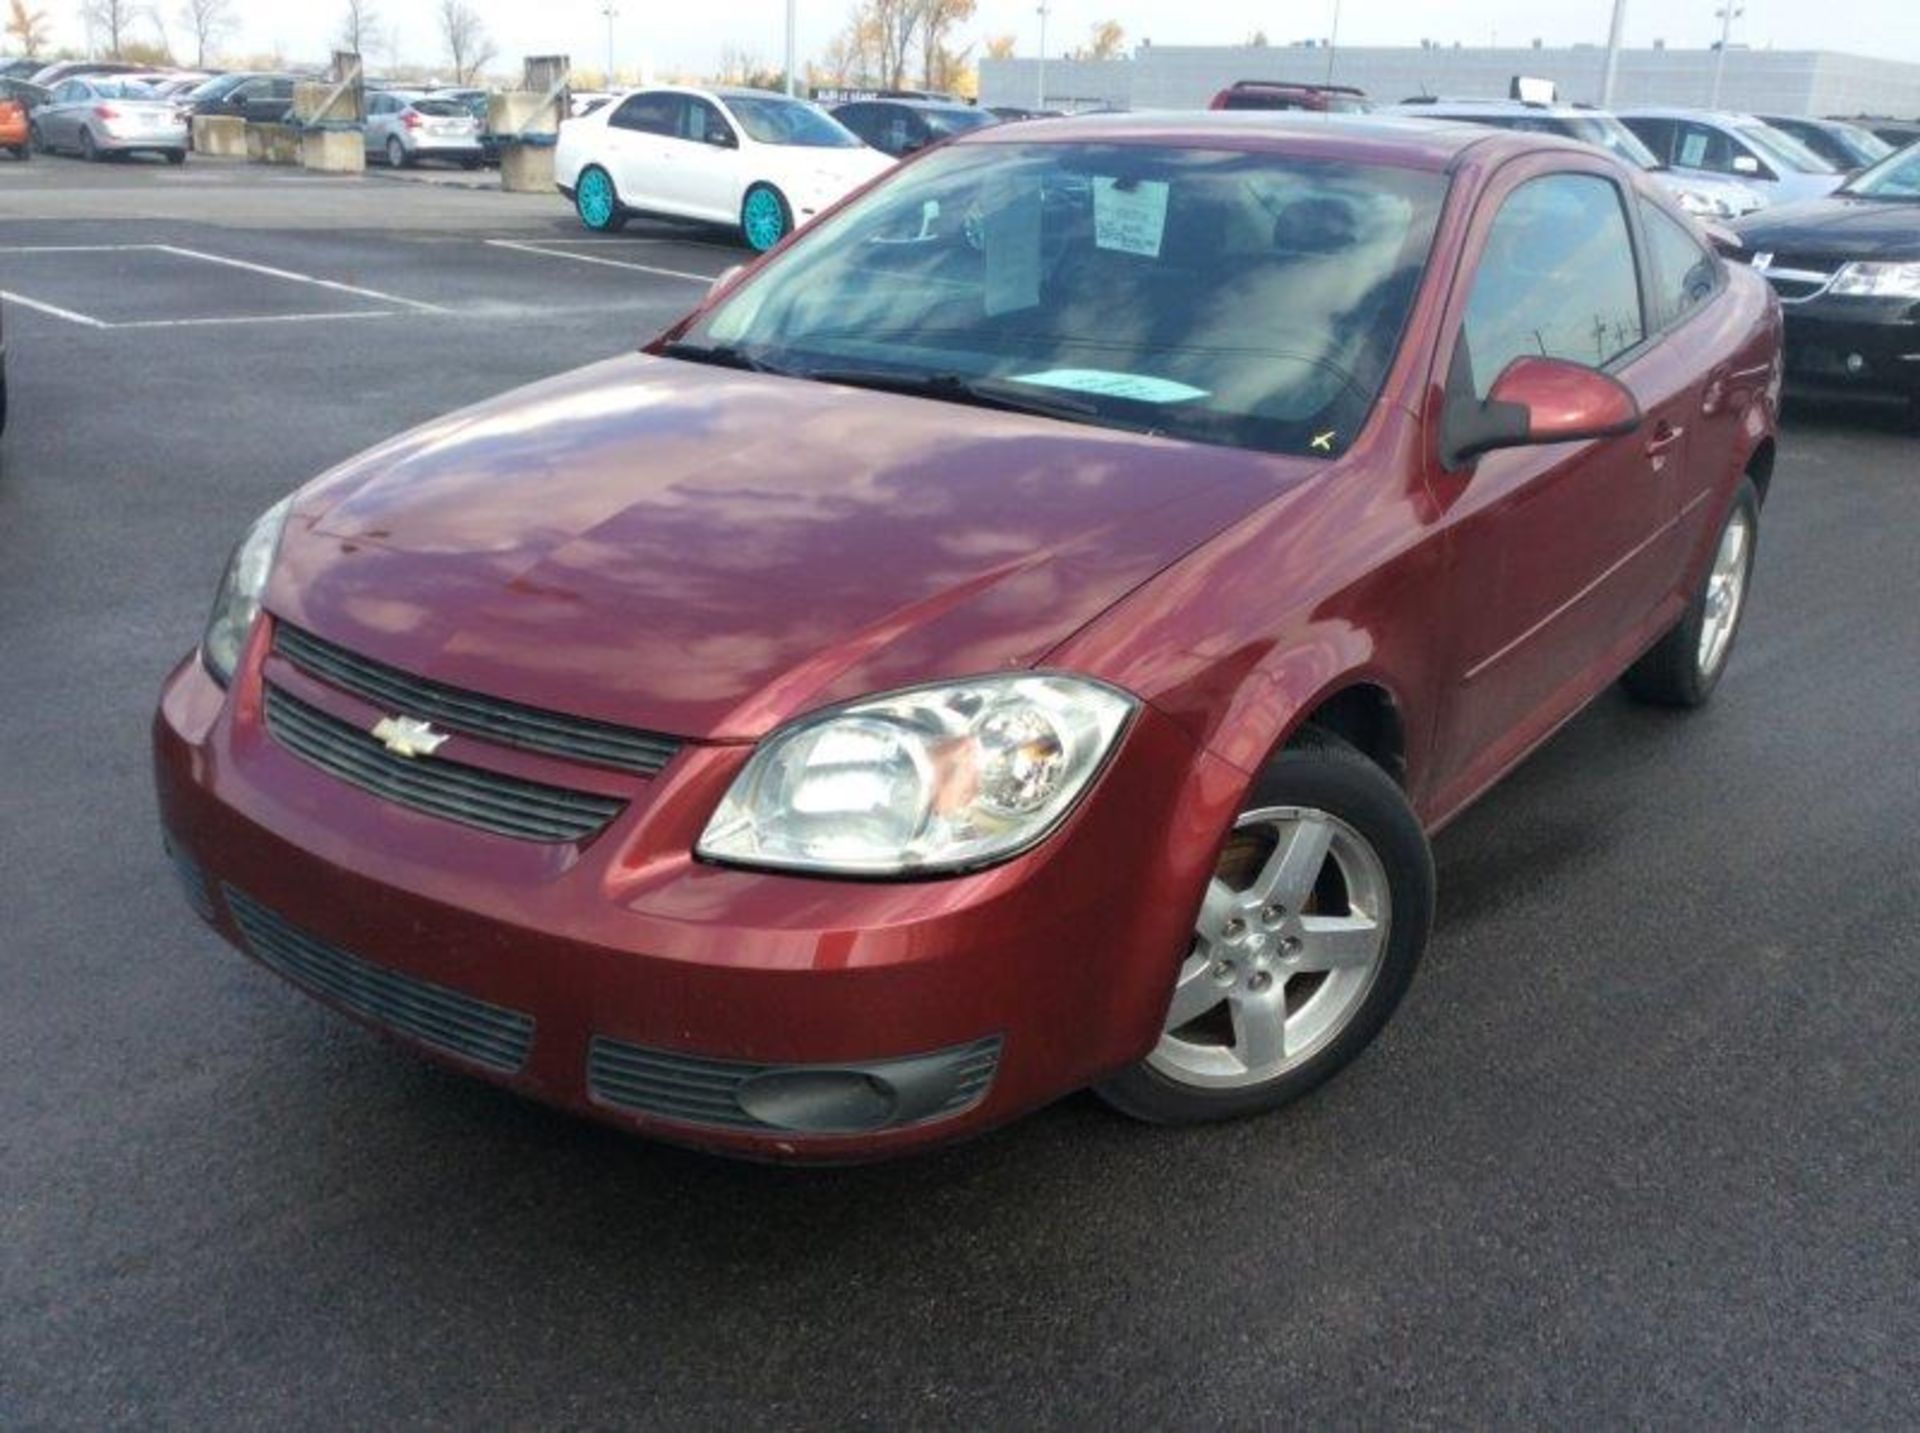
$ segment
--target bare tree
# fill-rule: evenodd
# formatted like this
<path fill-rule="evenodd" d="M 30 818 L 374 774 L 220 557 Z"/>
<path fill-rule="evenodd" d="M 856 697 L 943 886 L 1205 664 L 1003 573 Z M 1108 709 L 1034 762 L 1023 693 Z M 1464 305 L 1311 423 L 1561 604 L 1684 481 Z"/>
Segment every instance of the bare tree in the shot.
<path fill-rule="evenodd" d="M 372 0 L 345 0 L 336 41 L 338 48 L 360 55 L 364 58 L 381 40 L 381 25 L 379 12 Z"/>
<path fill-rule="evenodd" d="M 439 15 L 444 39 L 457 84 L 470 85 L 495 55 L 497 51 L 478 14 L 463 0 L 440 0 Z"/>
<path fill-rule="evenodd" d="M 48 39 L 47 28 L 48 18 L 44 10 L 28 10 L 25 0 L 10 0 L 9 13 L 4 29 L 14 40 L 25 58 L 38 58 Z"/>
<path fill-rule="evenodd" d="M 210 52 L 223 36 L 231 31 L 235 21 L 230 0 L 183 0 L 179 13 L 180 20 L 192 34 L 196 50 L 195 66 L 203 69 L 207 65 Z"/>
<path fill-rule="evenodd" d="M 81 18 L 91 40 L 104 39 L 106 58 L 121 60 L 131 27 L 141 14 L 143 7 L 131 0 L 83 0 L 80 10 Z"/>

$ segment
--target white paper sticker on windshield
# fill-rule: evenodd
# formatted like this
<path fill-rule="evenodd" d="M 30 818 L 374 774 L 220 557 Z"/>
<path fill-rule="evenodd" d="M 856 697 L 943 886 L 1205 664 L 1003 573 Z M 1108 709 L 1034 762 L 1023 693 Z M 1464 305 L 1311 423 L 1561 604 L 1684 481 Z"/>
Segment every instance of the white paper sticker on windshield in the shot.
<path fill-rule="evenodd" d="M 1163 182 L 1145 181 L 1130 182 L 1125 188 L 1117 179 L 1095 177 L 1093 187 L 1096 244 L 1099 248 L 1157 258 L 1161 251 L 1168 205 L 1169 185 Z"/>
<path fill-rule="evenodd" d="M 1694 168 L 1702 167 L 1705 160 L 1708 143 L 1708 135 L 1693 130 L 1684 135 L 1679 163 L 1681 167 Z"/>
<path fill-rule="evenodd" d="M 1171 380 L 1152 376 L 1093 369 L 1056 369 L 1030 374 L 1013 376 L 1013 381 L 1147 403 L 1164 404 L 1187 402 L 1208 396 L 1208 391 Z"/>

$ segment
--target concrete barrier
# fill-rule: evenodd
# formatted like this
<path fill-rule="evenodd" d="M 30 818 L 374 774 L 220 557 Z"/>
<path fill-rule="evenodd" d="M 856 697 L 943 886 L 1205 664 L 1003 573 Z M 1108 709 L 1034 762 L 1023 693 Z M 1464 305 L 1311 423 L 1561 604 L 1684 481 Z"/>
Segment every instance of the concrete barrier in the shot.
<path fill-rule="evenodd" d="M 247 126 L 244 120 L 236 116 L 196 115 L 191 120 L 191 144 L 196 153 L 213 157 L 244 158 L 248 156 Z"/>
<path fill-rule="evenodd" d="M 310 171 L 337 173 L 359 173 L 365 169 L 364 135 L 358 130 L 315 130 L 302 133 L 300 144 L 300 164 Z"/>
<path fill-rule="evenodd" d="M 490 94 L 488 106 L 488 129 L 500 138 L 501 186 L 505 192 L 552 193 L 554 185 L 553 145 L 558 125 L 558 112 L 553 96 L 545 92 L 511 91 Z"/>
<path fill-rule="evenodd" d="M 250 123 L 245 124 L 245 146 L 248 159 L 254 162 L 275 165 L 296 165 L 301 162 L 299 131 L 291 125 L 275 123 Z"/>

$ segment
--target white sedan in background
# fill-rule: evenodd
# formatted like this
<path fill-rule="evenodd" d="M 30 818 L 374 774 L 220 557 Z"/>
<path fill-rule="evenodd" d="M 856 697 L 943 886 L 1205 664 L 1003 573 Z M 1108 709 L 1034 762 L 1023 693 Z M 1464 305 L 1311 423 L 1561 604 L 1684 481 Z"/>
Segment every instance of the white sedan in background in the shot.
<path fill-rule="evenodd" d="M 617 230 L 629 216 L 641 213 L 737 226 L 750 248 L 762 253 L 849 192 L 892 166 L 893 159 L 869 147 L 817 105 L 764 90 L 660 87 L 637 91 L 561 127 L 555 152 L 555 181 L 590 230 Z"/>

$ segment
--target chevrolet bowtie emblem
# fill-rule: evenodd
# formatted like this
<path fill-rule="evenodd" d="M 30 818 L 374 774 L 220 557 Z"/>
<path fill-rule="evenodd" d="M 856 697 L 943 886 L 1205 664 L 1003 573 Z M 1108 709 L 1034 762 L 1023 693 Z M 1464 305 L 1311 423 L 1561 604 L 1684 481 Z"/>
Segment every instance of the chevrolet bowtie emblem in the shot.
<path fill-rule="evenodd" d="M 407 758 L 432 755 L 448 738 L 448 734 L 437 731 L 426 721 L 404 716 L 385 716 L 371 728 L 371 734 L 392 753 Z"/>

